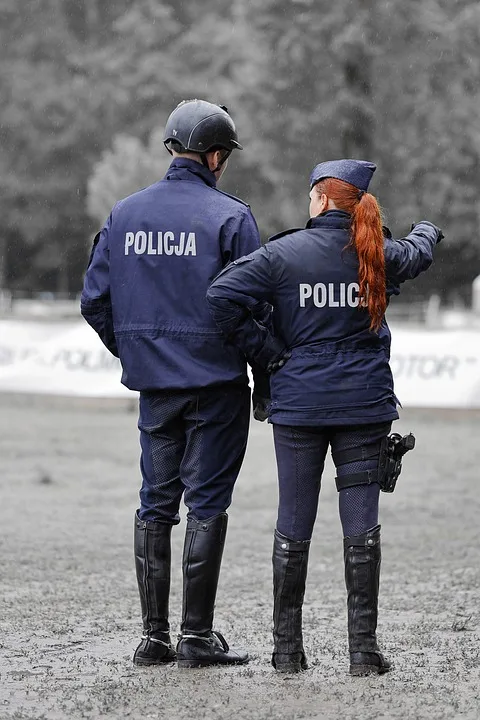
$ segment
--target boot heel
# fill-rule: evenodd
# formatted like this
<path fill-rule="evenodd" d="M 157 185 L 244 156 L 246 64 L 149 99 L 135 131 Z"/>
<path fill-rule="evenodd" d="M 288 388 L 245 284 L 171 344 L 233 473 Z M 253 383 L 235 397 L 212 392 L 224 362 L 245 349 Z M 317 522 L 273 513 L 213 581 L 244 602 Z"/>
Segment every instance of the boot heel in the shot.
<path fill-rule="evenodd" d="M 300 662 L 292 662 L 290 663 L 278 663 L 274 666 L 277 673 L 299 673 L 305 669 Z"/>
<path fill-rule="evenodd" d="M 380 666 L 365 664 L 367 665 L 350 665 L 350 674 L 353 676 L 366 676 L 374 674 L 382 675 L 390 671 L 392 667 L 388 666 Z"/>
<path fill-rule="evenodd" d="M 381 674 L 382 670 L 378 666 L 365 664 L 363 665 L 350 665 L 350 675 L 359 677 L 366 676 L 373 674 Z"/>
<path fill-rule="evenodd" d="M 378 652 L 366 653 L 352 653 L 350 660 L 350 674 L 356 676 L 363 676 L 373 674 L 383 674 L 391 670 L 391 665 L 388 660 L 384 658 L 383 654 L 377 651 Z"/>
<path fill-rule="evenodd" d="M 202 663 L 199 661 L 190 660 L 184 659 L 177 659 L 177 664 L 178 668 L 197 668 L 202 667 Z"/>
<path fill-rule="evenodd" d="M 296 653 L 291 655 L 279 654 L 274 653 L 272 656 L 271 663 L 277 672 L 282 673 L 298 673 L 308 669 L 306 657 L 304 653 Z"/>
<path fill-rule="evenodd" d="M 193 636 L 181 637 L 177 646 L 177 663 L 179 668 L 186 668 L 205 667 L 213 665 L 242 664 L 248 662 L 249 658 L 248 654 L 241 650 L 230 648 L 224 637 L 217 631 L 211 631 L 210 636 L 201 638 Z"/>
<path fill-rule="evenodd" d="M 162 665 L 176 660 L 176 654 L 171 644 L 169 634 L 166 641 L 162 641 L 156 638 L 145 636 L 142 639 L 133 656 L 133 663 L 137 666 L 143 666 Z"/>

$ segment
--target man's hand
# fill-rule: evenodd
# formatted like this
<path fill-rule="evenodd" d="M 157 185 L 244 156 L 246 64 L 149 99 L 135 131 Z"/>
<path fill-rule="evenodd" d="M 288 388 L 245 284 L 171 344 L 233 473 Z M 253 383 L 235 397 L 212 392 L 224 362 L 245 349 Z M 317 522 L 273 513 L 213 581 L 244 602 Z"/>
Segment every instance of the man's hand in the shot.
<path fill-rule="evenodd" d="M 268 419 L 268 411 L 270 403 L 270 399 L 264 398 L 258 395 L 254 392 L 252 397 L 253 409 L 253 416 L 255 420 L 262 422 Z"/>

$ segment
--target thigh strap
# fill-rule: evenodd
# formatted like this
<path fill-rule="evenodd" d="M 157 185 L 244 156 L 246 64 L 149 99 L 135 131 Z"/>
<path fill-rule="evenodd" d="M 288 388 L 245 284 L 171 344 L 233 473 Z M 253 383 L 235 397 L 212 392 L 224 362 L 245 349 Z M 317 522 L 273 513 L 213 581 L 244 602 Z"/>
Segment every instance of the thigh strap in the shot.
<path fill-rule="evenodd" d="M 379 457 L 382 443 L 382 439 L 370 444 L 336 451 L 334 460 L 337 467 L 341 465 L 367 460 L 372 460 Z M 350 487 L 378 482 L 378 468 L 357 472 L 335 477 L 337 491 Z"/>

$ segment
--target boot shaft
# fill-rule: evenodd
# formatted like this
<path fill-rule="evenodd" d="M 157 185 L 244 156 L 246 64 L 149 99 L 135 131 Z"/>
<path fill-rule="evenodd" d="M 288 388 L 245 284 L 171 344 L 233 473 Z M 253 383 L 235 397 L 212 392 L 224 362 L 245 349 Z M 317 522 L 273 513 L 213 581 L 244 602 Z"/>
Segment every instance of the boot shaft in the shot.
<path fill-rule="evenodd" d="M 182 634 L 207 635 L 212 631 L 215 601 L 228 521 L 227 513 L 222 513 L 207 520 L 199 521 L 192 518 L 188 519 L 185 538 L 183 557 L 183 609 L 181 629 Z"/>
<path fill-rule="evenodd" d="M 378 611 L 379 580 L 381 560 L 380 526 L 376 527 L 359 536 L 344 538 L 345 579 L 347 595 L 349 649 L 351 653 L 358 652 L 377 652 L 376 632 Z"/>
<path fill-rule="evenodd" d="M 148 635 L 152 635 L 169 631 L 169 624 L 168 620 L 171 566 L 171 532 L 172 526 L 168 524 L 142 521 L 136 514 L 134 529 L 134 545 L 136 573 L 141 605 L 144 632 Z"/>
<path fill-rule="evenodd" d="M 273 591 L 274 597 L 273 620 L 274 650 L 274 664 L 276 664 L 275 658 L 291 657 L 297 654 L 304 657 L 302 629 L 302 612 L 308 567 L 310 541 L 293 541 L 283 536 L 275 530 L 272 561 L 273 565 Z"/>

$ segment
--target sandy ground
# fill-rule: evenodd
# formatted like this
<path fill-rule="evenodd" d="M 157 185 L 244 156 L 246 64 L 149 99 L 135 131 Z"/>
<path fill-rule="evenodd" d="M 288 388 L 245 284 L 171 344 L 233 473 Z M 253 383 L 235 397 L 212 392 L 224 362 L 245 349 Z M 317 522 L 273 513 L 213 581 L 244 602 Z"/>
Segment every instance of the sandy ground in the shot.
<path fill-rule="evenodd" d="M 76 718 L 139 718 L 271 720 L 403 718 L 480 719 L 480 495 L 479 491 L 480 415 L 405 411 L 395 430 L 417 433 L 417 449 L 406 458 L 404 472 L 394 495 L 382 495 L 383 565 L 379 634 L 382 646 L 395 663 L 394 672 L 384 677 L 350 678 L 348 672 L 341 533 L 331 464 L 327 465 L 312 550 L 304 615 L 305 637 L 310 669 L 300 676 L 277 676 L 269 664 L 271 645 L 271 547 L 277 497 L 271 430 L 266 424 L 253 423 L 247 458 L 235 492 L 217 601 L 216 626 L 230 641 L 248 648 L 253 660 L 244 668 L 181 670 L 175 667 L 135 669 L 130 660 L 141 631 L 131 543 L 139 480 L 136 417 L 130 408 L 110 406 L 99 409 L 86 403 L 37 401 L 4 396 L 0 400 L 0 717 L 20 720 Z M 171 622 L 176 635 L 180 618 L 182 523 L 174 532 Z"/>

